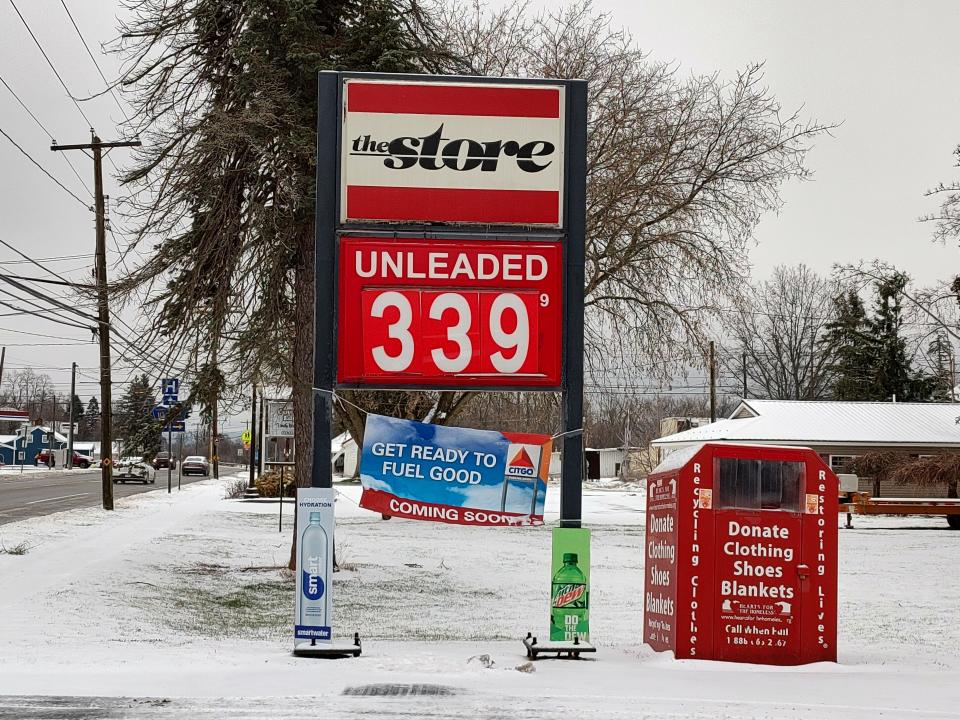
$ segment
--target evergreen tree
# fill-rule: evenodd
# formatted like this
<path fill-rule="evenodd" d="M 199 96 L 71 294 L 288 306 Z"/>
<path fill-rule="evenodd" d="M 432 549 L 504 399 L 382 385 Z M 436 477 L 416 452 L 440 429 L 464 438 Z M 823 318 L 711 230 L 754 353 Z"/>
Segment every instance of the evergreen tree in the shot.
<path fill-rule="evenodd" d="M 114 425 L 117 436 L 122 445 L 122 454 L 127 455 L 137 454 L 144 458 L 152 458 L 159 451 L 161 444 L 161 424 L 152 417 L 152 410 L 156 403 L 156 397 L 149 377 L 146 374 L 133 378 L 115 411 Z"/>
<path fill-rule="evenodd" d="M 91 396 L 83 416 L 82 435 L 84 439 L 94 441 L 99 439 L 100 435 L 100 409 L 99 402 L 96 397 Z"/>
<path fill-rule="evenodd" d="M 850 289 L 834 299 L 833 320 L 827 324 L 827 331 L 822 341 L 834 359 L 829 370 L 834 376 L 833 399 L 844 401 L 872 399 L 875 369 L 873 340 L 864 304 L 856 291 Z"/>
<path fill-rule="evenodd" d="M 869 323 L 876 355 L 873 394 L 875 400 L 925 401 L 930 399 L 933 383 L 923 372 L 914 371 L 907 353 L 906 340 L 902 333 L 903 327 L 901 300 L 909 278 L 906 274 L 897 272 L 875 282 L 876 299 L 874 316 Z"/>
<path fill-rule="evenodd" d="M 938 330 L 927 346 L 927 356 L 932 369 L 931 382 L 932 386 L 931 399 L 936 401 L 949 402 L 954 401 L 954 350 L 944 330 Z"/>
<path fill-rule="evenodd" d="M 76 434 L 78 437 L 82 437 L 81 433 L 83 432 L 84 422 L 84 406 L 82 401 L 78 396 L 74 394 L 71 400 L 73 421 L 76 426 Z"/>
<path fill-rule="evenodd" d="M 830 368 L 834 375 L 833 398 L 837 400 L 858 401 L 928 401 L 933 396 L 936 380 L 914 369 L 907 351 L 906 338 L 903 334 L 902 296 L 910 277 L 902 273 L 894 273 L 875 282 L 873 312 L 868 314 L 863 302 L 855 290 L 849 290 L 834 300 L 834 318 L 828 325 L 824 341 L 835 359 Z"/>

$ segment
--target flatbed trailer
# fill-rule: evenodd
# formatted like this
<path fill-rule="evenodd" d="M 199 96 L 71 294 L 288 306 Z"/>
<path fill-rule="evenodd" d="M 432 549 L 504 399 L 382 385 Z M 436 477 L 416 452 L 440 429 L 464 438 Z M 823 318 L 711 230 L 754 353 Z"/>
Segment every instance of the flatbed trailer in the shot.
<path fill-rule="evenodd" d="M 840 499 L 839 511 L 847 513 L 847 528 L 852 527 L 852 514 L 873 515 L 944 515 L 951 529 L 960 529 L 960 498 L 900 498 L 892 497 L 874 498 L 869 493 L 853 492 Z"/>

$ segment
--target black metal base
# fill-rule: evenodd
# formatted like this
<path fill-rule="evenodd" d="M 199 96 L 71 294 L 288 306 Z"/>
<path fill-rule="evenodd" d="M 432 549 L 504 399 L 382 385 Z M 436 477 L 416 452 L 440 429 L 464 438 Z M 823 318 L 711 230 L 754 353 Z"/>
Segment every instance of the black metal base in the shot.
<path fill-rule="evenodd" d="M 293 656 L 302 657 L 327 658 L 332 659 L 350 657 L 359 657 L 362 652 L 362 646 L 358 633 L 354 633 L 353 644 L 317 643 L 313 641 L 309 644 L 303 644 L 295 647 L 293 651 Z"/>
<path fill-rule="evenodd" d="M 555 654 L 555 658 L 580 659 L 581 653 L 596 653 L 596 648 L 589 643 L 583 642 L 576 638 L 572 641 L 548 641 L 544 643 L 539 643 L 537 638 L 528 632 L 526 637 L 523 641 L 527 657 L 532 660 L 537 660 L 540 654 Z"/>

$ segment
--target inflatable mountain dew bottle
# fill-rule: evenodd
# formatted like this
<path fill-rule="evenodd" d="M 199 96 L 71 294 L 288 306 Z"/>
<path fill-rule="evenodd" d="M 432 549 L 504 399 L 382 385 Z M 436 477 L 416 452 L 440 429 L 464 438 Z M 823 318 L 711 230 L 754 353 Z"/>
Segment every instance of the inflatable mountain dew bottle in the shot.
<path fill-rule="evenodd" d="M 552 578 L 550 639 L 554 641 L 562 640 L 571 641 L 577 636 L 582 640 L 588 640 L 588 596 L 586 579 L 578 564 L 578 555 L 574 553 L 564 553 L 562 566 Z"/>

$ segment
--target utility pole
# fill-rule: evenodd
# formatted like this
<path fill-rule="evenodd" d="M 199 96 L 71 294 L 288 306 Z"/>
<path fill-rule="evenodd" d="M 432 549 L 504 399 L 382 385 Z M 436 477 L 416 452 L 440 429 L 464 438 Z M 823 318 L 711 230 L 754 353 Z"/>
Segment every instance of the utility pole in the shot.
<path fill-rule="evenodd" d="M 76 372 L 77 366 L 76 362 L 72 362 L 71 371 L 71 387 L 69 401 L 69 417 L 68 440 L 68 450 L 66 464 L 67 469 L 72 469 L 73 465 L 74 439 L 74 424 L 75 420 L 74 405 L 75 392 Z"/>
<path fill-rule="evenodd" d="M 101 419 L 101 484 L 103 509 L 114 510 L 112 474 L 112 403 L 109 292 L 106 273 L 105 204 L 103 189 L 102 164 L 103 150 L 119 147 L 136 147 L 141 145 L 140 140 L 128 141 L 102 142 L 91 127 L 91 143 L 64 145 L 51 144 L 51 151 L 92 150 L 94 166 L 96 232 L 96 279 L 98 314 L 98 334 L 100 353 Z"/>
<path fill-rule="evenodd" d="M 710 392 L 710 415 L 711 423 L 716 421 L 716 383 L 715 360 L 715 350 L 714 341 L 709 341 L 709 370 Z"/>
<path fill-rule="evenodd" d="M 5 347 L 4 345 L 0 351 L 0 386 L 2 386 L 3 371 L 4 367 L 5 357 Z"/>

